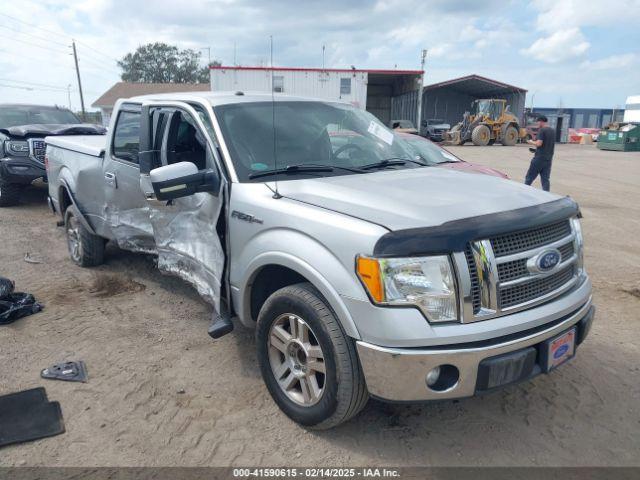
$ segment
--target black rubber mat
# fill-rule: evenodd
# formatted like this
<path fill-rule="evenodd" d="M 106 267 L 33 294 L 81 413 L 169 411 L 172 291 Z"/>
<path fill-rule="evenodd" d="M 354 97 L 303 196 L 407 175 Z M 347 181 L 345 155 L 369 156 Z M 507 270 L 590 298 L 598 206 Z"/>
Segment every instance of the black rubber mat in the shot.
<path fill-rule="evenodd" d="M 60 406 L 58 402 L 49 402 L 43 387 L 0 396 L 0 447 L 11 444 L 29 441 L 64 433 L 65 429 Z"/>

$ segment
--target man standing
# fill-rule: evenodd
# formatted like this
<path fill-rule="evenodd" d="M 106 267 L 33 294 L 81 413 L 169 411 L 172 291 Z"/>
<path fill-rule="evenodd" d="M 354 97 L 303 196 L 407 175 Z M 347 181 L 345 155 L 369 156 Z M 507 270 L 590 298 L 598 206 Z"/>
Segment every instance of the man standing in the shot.
<path fill-rule="evenodd" d="M 539 128 L 537 135 L 536 140 L 528 140 L 528 143 L 536 147 L 535 153 L 525 178 L 525 184 L 531 185 L 538 175 L 540 175 L 543 190 L 550 191 L 550 177 L 555 141 L 555 131 L 547 125 L 547 118 L 541 115 L 536 118 Z"/>

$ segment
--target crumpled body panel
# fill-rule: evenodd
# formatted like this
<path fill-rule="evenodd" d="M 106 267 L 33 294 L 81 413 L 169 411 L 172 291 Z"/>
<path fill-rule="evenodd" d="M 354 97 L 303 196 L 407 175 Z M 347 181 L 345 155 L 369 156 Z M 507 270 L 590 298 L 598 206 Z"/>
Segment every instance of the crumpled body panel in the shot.
<path fill-rule="evenodd" d="M 148 253 L 153 254 L 157 253 L 154 237 L 154 231 L 150 219 L 150 208 L 146 206 L 141 208 L 136 208 L 120 211 L 112 206 L 108 206 L 105 210 L 105 217 L 116 242 L 119 248 L 139 253 Z"/>
<path fill-rule="evenodd" d="M 174 200 L 171 205 L 150 209 L 150 219 L 153 229 L 158 257 L 158 266 L 161 271 L 174 274 L 195 286 L 199 294 L 207 301 L 213 305 L 216 311 L 220 313 L 220 290 L 222 274 L 224 266 L 224 252 L 215 227 L 220 213 L 221 203 L 218 198 L 208 193 L 197 193 L 190 196 Z"/>

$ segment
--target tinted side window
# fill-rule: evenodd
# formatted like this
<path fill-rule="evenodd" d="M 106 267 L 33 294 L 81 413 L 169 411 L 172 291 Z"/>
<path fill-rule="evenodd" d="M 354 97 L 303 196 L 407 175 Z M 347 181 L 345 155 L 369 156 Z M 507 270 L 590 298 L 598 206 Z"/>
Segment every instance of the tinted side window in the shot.
<path fill-rule="evenodd" d="M 136 112 L 120 111 L 114 130 L 112 150 L 115 157 L 138 164 L 139 160 L 138 158 L 140 139 L 140 124 L 141 114 Z"/>

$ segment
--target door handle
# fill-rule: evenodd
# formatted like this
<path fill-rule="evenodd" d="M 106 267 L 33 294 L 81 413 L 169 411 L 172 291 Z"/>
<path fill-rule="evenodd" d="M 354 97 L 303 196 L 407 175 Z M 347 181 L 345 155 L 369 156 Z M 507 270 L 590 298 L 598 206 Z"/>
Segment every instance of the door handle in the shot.
<path fill-rule="evenodd" d="M 110 172 L 106 172 L 104 173 L 105 183 L 109 186 L 110 186 L 114 188 L 117 188 L 117 184 L 116 177 L 115 173 Z"/>

